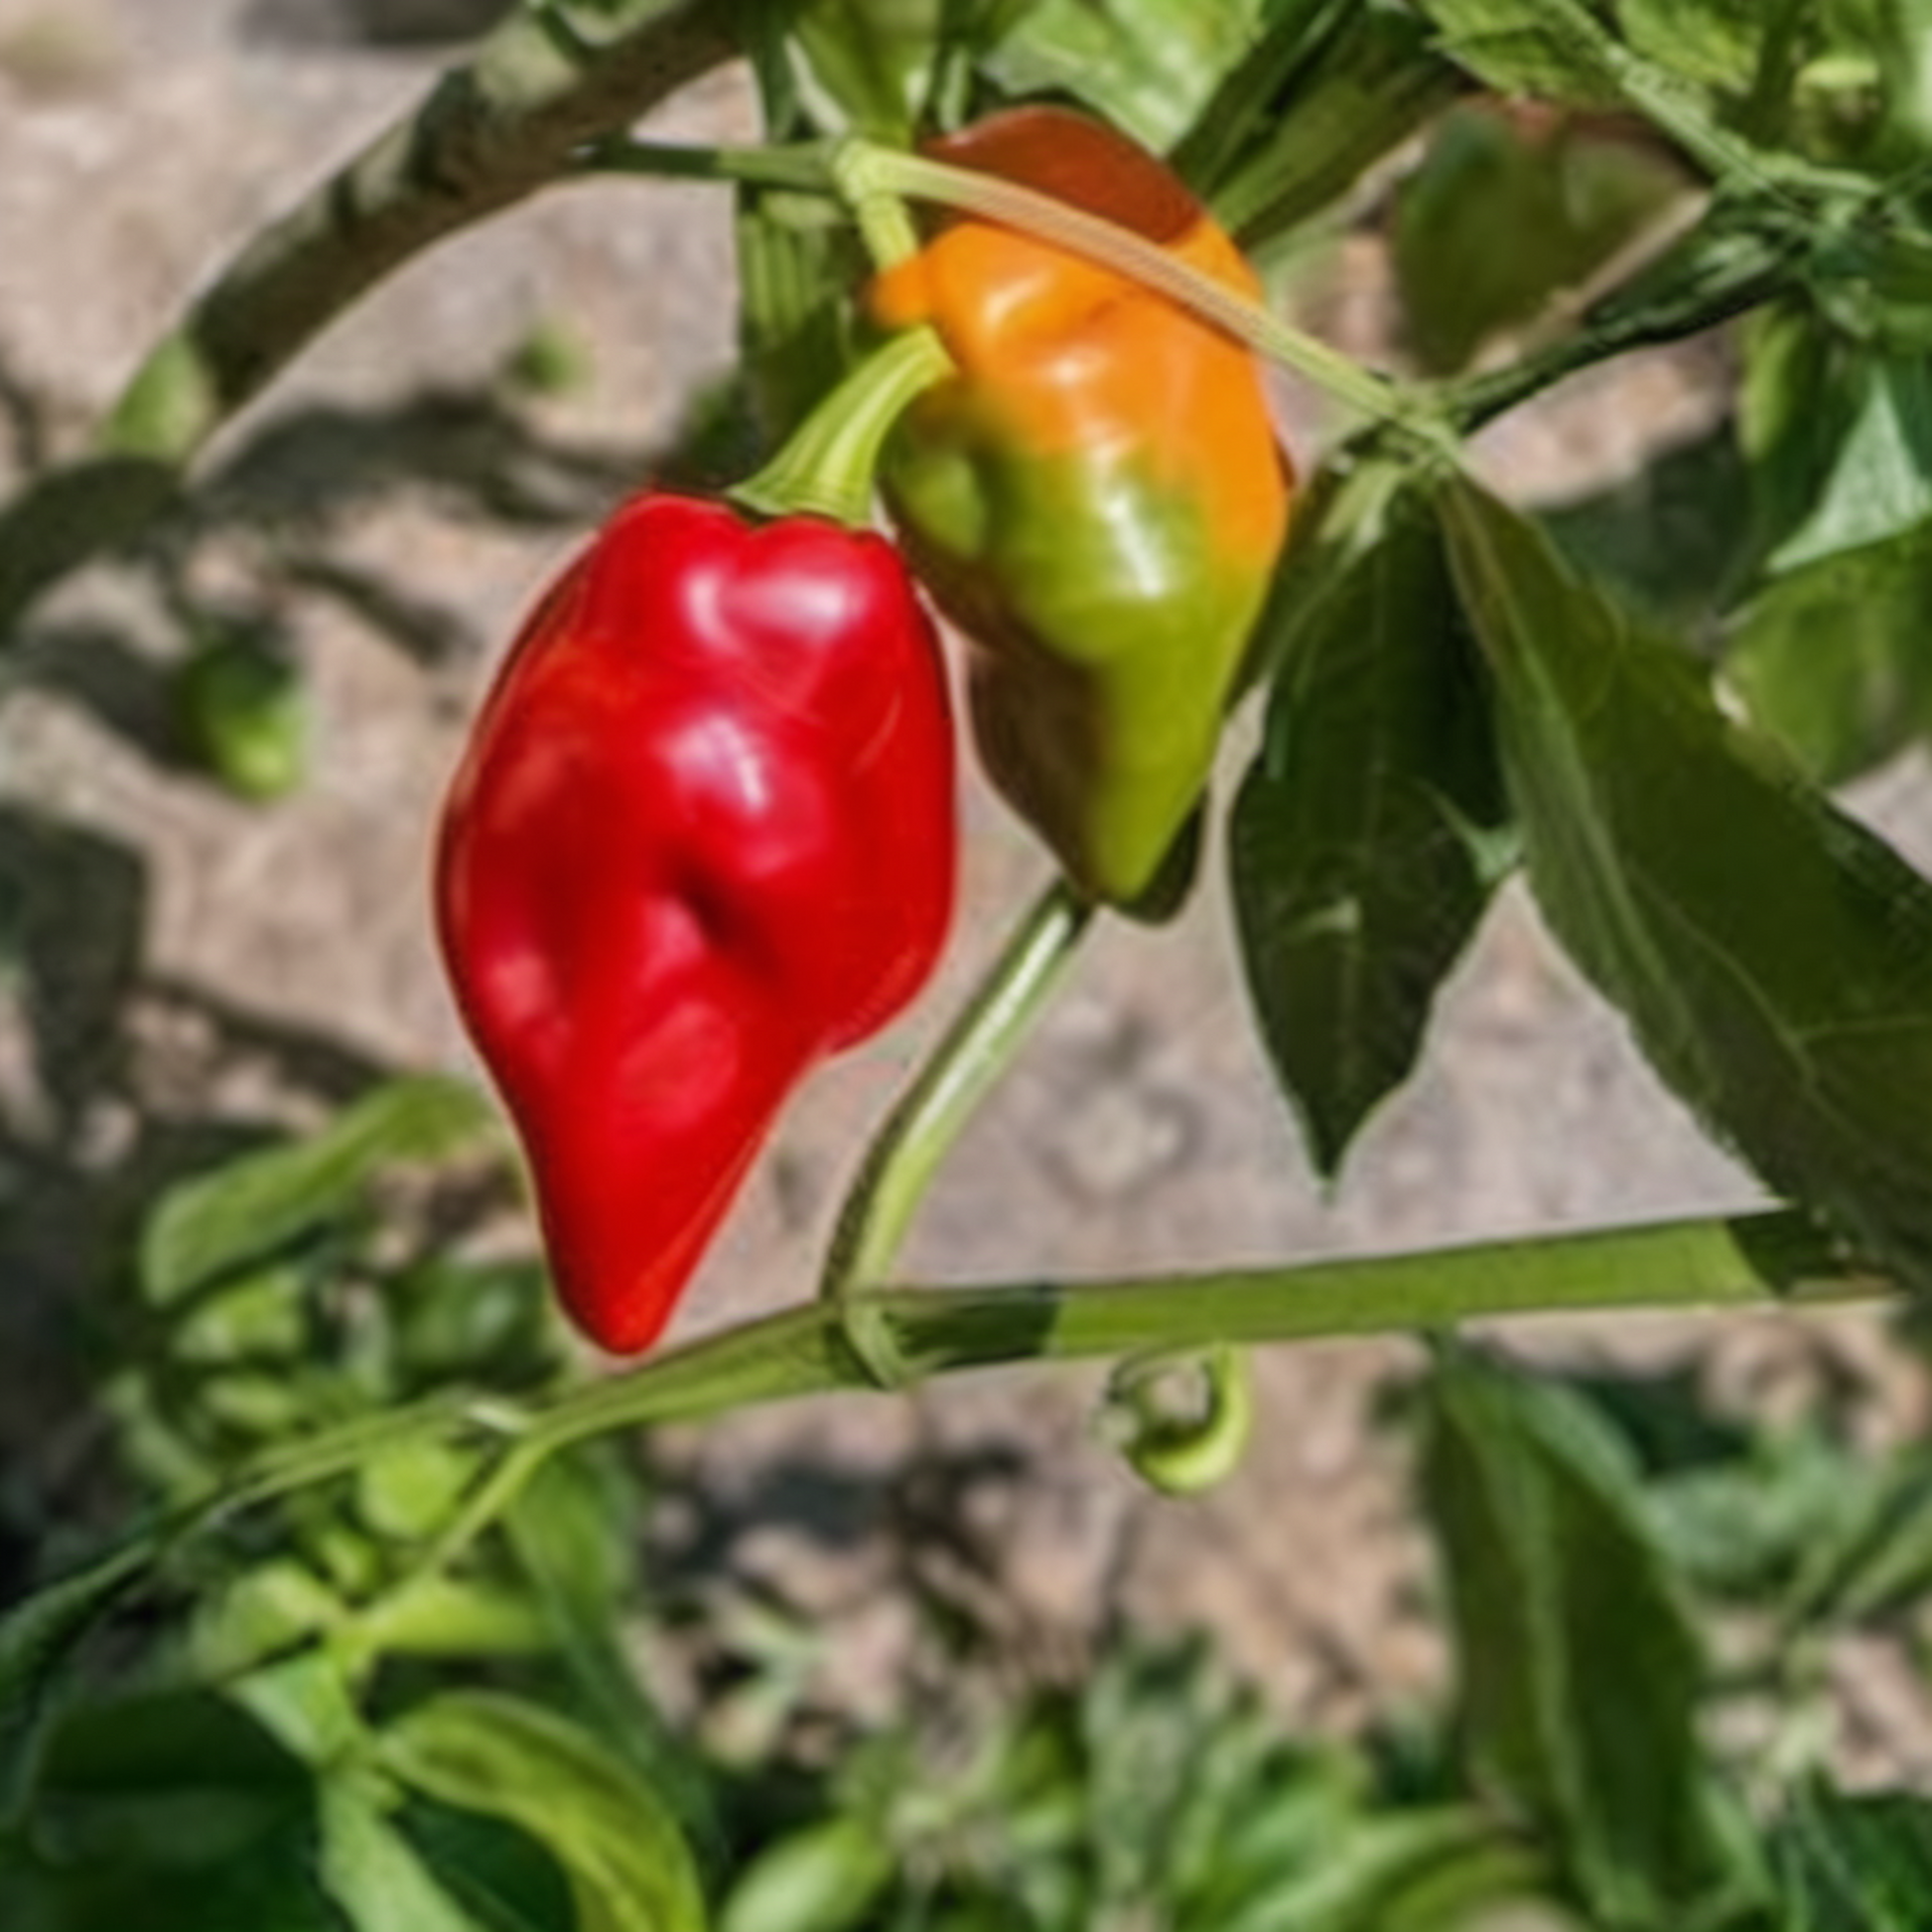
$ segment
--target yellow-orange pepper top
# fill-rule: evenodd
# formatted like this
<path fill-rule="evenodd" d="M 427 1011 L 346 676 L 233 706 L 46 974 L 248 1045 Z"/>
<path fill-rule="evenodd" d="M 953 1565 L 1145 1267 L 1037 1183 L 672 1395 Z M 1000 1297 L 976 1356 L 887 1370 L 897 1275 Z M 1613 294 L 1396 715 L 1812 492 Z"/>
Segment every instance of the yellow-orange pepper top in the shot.
<path fill-rule="evenodd" d="M 1293 477 L 1274 436 L 1258 367 L 1246 348 L 1166 297 L 1056 246 L 975 217 L 950 222 L 918 254 L 875 280 L 868 307 L 886 328 L 932 323 L 958 367 L 909 408 L 886 454 L 887 493 L 915 566 L 953 621 L 973 640 L 972 709 L 983 761 L 997 786 L 1049 843 L 1075 885 L 1095 898 L 1128 905 L 1144 896 L 1199 795 L 1287 522 Z M 1169 169 L 1107 126 L 1065 109 L 1011 109 L 931 147 L 936 158 L 1015 181 L 1135 230 L 1225 283 L 1252 295 L 1256 279 L 1232 242 Z"/>

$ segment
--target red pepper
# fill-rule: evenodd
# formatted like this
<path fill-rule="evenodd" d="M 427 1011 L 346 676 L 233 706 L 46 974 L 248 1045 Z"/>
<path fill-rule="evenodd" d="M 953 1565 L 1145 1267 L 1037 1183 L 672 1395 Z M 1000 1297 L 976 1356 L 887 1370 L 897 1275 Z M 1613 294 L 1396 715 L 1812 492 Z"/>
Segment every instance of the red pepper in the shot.
<path fill-rule="evenodd" d="M 951 722 L 935 633 L 894 549 L 878 535 L 803 514 L 757 526 L 726 505 L 648 493 L 623 506 L 539 606 L 490 694 L 445 809 L 435 883 L 441 943 L 463 1013 L 512 1111 L 529 1158 L 555 1275 L 567 1310 L 594 1340 L 617 1352 L 642 1350 L 658 1335 L 790 1089 L 817 1060 L 874 1033 L 911 998 L 937 960 L 953 905 L 956 841 Z"/>

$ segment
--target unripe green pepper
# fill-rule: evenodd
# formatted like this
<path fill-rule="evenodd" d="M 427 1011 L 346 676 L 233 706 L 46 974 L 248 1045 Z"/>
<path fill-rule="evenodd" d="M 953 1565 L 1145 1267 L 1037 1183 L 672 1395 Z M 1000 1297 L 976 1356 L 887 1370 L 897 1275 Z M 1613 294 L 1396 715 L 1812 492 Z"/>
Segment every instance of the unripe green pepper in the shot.
<path fill-rule="evenodd" d="M 934 325 L 957 368 L 909 407 L 889 444 L 882 478 L 909 556 L 944 611 L 975 644 L 970 690 L 979 754 L 994 783 L 1052 849 L 1075 886 L 1093 899 L 1130 907 L 1147 894 L 1199 797 L 1287 523 L 1293 477 L 1272 428 L 1259 370 L 1247 349 L 1165 297 L 1044 241 L 980 219 L 958 219 L 872 284 L 868 307 L 885 328 Z M 1109 127 L 1066 109 L 1028 107 L 996 115 L 928 149 L 937 159 L 1021 183 L 1134 230 L 1244 294 L 1256 293 L 1255 277 L 1231 241 L 1170 170 Z"/>

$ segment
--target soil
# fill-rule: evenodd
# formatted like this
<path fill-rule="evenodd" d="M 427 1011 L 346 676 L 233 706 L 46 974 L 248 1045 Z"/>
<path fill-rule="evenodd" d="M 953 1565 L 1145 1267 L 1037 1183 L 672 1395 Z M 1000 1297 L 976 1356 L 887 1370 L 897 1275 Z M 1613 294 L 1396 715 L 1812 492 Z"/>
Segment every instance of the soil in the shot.
<path fill-rule="evenodd" d="M 62 1441 L 76 1293 L 151 1182 L 260 1119 L 310 1113 L 380 1068 L 470 1064 L 432 958 L 423 888 L 427 828 L 466 722 L 515 619 L 588 522 L 675 442 L 694 400 L 734 360 L 730 206 L 716 189 L 623 182 L 559 191 L 418 261 L 337 328 L 220 442 L 163 596 L 152 570 L 95 568 L 43 604 L 11 654 L 0 732 L 0 868 L 14 939 L 0 1032 L 9 1292 L 0 1319 L 9 1443 Z M 1507 892 L 1447 993 L 1425 1067 L 1377 1116 L 1333 1193 L 1319 1187 L 1256 1053 L 1222 895 L 1210 886 L 1184 921 L 1158 933 L 1110 924 L 936 1186 L 906 1258 L 918 1280 L 1076 1276 L 1386 1249 L 1746 1206 L 1758 1190 L 1658 1087 L 1613 1017 L 1555 952 L 1521 892 Z M 1046 1667 L 1079 1654 L 1114 1617 L 1210 1624 L 1292 1715 L 1331 1724 L 1430 1691 L 1441 1668 L 1400 1438 L 1374 1419 L 1419 1350 L 1395 1339 L 1271 1351 L 1257 1361 L 1263 1422 L 1242 1471 L 1204 1500 L 1155 1501 L 1093 1436 L 1093 1374 L 970 1378 L 899 1400 L 840 1399 L 751 1416 L 666 1445 L 714 1526 L 702 1545 L 738 1580 L 766 1582 L 823 1620 L 831 1674 L 858 1708 L 886 1682 L 908 1615 L 889 1586 L 909 1502 L 945 1511 L 1016 1645 Z M 422 91 L 459 31 L 501 7 L 308 0 L 0 0 L 0 426 L 13 476 L 71 448 L 190 291 L 256 227 Z M 942 985 L 903 1026 L 818 1079 L 791 1110 L 679 1323 L 687 1336 L 802 1295 L 863 1136 L 1045 870 L 997 802 L 973 792 L 965 913 Z M 294 798 L 264 809 L 235 801 L 182 762 L 165 678 L 195 623 L 269 624 L 299 656 L 314 697 L 313 774 Z M 1598 371 L 1489 435 L 1481 458 L 1499 487 L 1544 501 L 1606 485 L 1722 415 L 1722 354 L 1703 346 Z M 1691 1362 L 1730 1399 L 1813 1381 L 1822 1360 L 1869 1386 L 1881 1428 L 1916 1427 L 1925 1393 L 1860 1315 L 1832 1319 L 1519 1323 L 1511 1345 L 1639 1368 Z M 503 365 L 539 326 L 566 329 L 595 369 L 587 390 L 537 402 L 506 401 Z M 673 102 L 649 129 L 657 138 L 749 138 L 755 123 L 746 76 L 726 70 Z M 1379 256 L 1360 242 L 1335 267 L 1320 318 L 1351 347 L 1387 335 Z M 1911 850 L 1932 856 L 1932 791 L 1909 761 L 1858 797 Z M 1932 1762 L 1917 1680 L 1886 1695 L 1893 1761 Z M 1311 412 L 1285 396 L 1291 438 Z"/>

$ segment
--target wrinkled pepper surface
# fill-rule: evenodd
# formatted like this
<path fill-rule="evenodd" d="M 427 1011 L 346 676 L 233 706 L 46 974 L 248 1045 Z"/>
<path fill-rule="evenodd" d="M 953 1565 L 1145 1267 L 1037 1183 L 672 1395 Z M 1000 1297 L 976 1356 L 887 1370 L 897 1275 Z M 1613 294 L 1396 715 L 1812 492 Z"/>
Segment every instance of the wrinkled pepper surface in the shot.
<path fill-rule="evenodd" d="M 937 960 L 952 910 L 957 844 L 950 715 L 934 630 L 895 550 L 880 536 L 807 515 L 755 525 L 724 504 L 646 493 L 621 508 L 534 612 L 488 697 L 445 807 L 435 873 L 439 937 L 463 1014 L 512 1112 L 529 1159 L 555 1276 L 566 1308 L 591 1337 L 614 1352 L 639 1351 L 657 1337 L 791 1087 L 818 1059 L 875 1032 L 910 999 Z"/>
<path fill-rule="evenodd" d="M 890 505 L 916 569 L 946 613 L 975 644 L 970 687 L 977 743 L 988 774 L 1090 897 L 1129 905 L 1145 894 L 1199 797 L 1287 522 L 1293 477 L 1271 425 L 1259 370 L 1247 349 L 1168 299 L 1050 244 L 984 220 L 952 219 L 917 254 L 874 280 L 868 308 L 884 328 L 933 324 L 958 369 L 911 404 L 887 447 L 883 477 Z M 1231 287 L 1253 295 L 1256 278 L 1232 242 L 1172 172 L 1121 135 L 1070 110 L 1030 106 L 997 115 L 927 148 L 937 159 L 1015 181 L 1137 231 Z"/>

